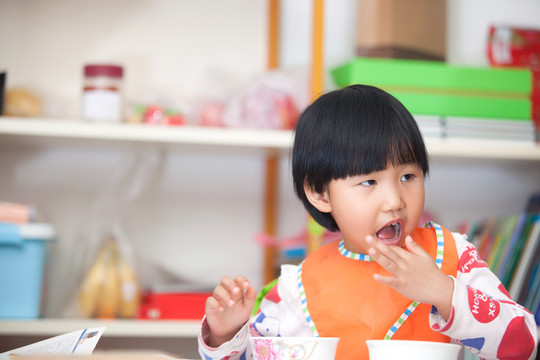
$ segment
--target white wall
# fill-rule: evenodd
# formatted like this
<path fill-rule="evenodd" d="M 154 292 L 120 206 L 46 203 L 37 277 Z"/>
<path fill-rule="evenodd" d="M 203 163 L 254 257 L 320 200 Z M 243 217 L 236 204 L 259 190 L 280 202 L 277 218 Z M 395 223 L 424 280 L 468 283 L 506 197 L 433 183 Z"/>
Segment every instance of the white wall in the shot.
<path fill-rule="evenodd" d="M 186 105 L 194 95 L 212 88 L 212 83 L 202 83 L 209 68 L 223 70 L 239 81 L 247 81 L 263 71 L 266 65 L 266 0 L 93 0 L 0 0 L 0 69 L 8 69 L 8 86 L 26 86 L 44 98 L 48 115 L 77 118 L 83 66 L 88 61 L 121 62 L 126 67 L 125 94 L 129 102 L 151 98 Z M 258 287 L 261 283 L 261 248 L 253 242 L 253 235 L 262 229 L 263 157 L 259 153 L 173 146 L 164 149 L 164 167 L 145 192 L 125 213 L 126 232 L 136 251 L 146 262 L 158 264 L 191 281 L 214 285 L 222 274 L 247 274 Z M 139 152 L 153 154 L 147 145 L 61 142 L 54 147 L 31 144 L 23 146 L 6 144 L 5 137 L 0 139 L 0 199 L 34 203 L 45 220 L 56 225 L 59 235 L 53 254 L 47 314 L 56 315 L 61 311 L 69 292 L 66 287 L 82 260 L 78 256 L 84 248 L 80 242 L 92 221 L 89 208 L 128 155 Z M 443 224 L 453 226 L 463 217 L 481 216 L 493 213 L 519 211 L 538 178 L 537 163 L 514 163 L 501 166 L 496 162 L 443 162 L 434 166 L 428 190 L 428 206 Z M 451 62 L 475 65 L 485 64 L 484 41 L 488 23 L 493 21 L 540 27 L 540 4 L 538 0 L 493 1 L 448 0 L 448 57 Z M 307 70 L 310 53 L 310 0 L 283 0 L 283 13 L 281 62 L 284 67 Z M 326 1 L 325 47 L 326 65 L 332 66 L 354 55 L 355 0 Z M 291 190 L 288 158 L 281 161 L 279 231 L 281 236 L 294 235 L 303 228 L 304 213 Z M 501 189 L 509 187 L 510 191 L 501 198 Z"/>

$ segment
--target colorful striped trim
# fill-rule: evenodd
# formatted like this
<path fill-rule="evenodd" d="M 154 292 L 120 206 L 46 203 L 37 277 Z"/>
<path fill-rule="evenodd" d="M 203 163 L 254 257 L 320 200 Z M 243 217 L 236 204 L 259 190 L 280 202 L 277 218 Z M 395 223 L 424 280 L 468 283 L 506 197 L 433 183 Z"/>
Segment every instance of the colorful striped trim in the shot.
<path fill-rule="evenodd" d="M 384 340 L 390 340 L 395 333 L 401 326 L 410 315 L 416 308 L 419 304 L 418 302 L 414 301 L 413 301 L 406 310 L 402 313 L 400 317 L 388 331 L 384 338 Z"/>
<path fill-rule="evenodd" d="M 443 231 L 441 226 L 431 221 L 429 221 L 423 226 L 426 228 L 434 228 L 435 230 L 437 242 L 437 247 L 436 258 L 435 260 L 438 267 L 441 268 L 443 262 L 444 246 L 444 236 Z"/>
<path fill-rule="evenodd" d="M 372 257 L 368 255 L 364 254 L 355 253 L 350 251 L 346 249 L 344 244 L 344 240 L 342 239 L 339 244 L 338 249 L 339 247 L 339 252 L 344 256 L 355 260 L 366 261 L 374 261 Z"/>
<path fill-rule="evenodd" d="M 300 295 L 301 304 L 303 313 L 306 320 L 314 336 L 319 337 L 319 335 L 314 323 L 313 319 L 312 319 L 307 307 L 307 299 L 305 293 L 305 292 L 302 281 L 302 266 L 303 262 L 299 265 L 297 277 L 298 283 L 298 287 Z"/>
<path fill-rule="evenodd" d="M 435 261 L 436 261 L 438 267 L 441 268 L 443 262 L 444 246 L 444 237 L 443 232 L 441 226 L 430 221 L 423 226 L 426 228 L 435 228 L 436 237 L 437 243 L 437 252 Z M 388 331 L 384 338 L 386 340 L 390 340 L 395 333 L 416 308 L 420 304 L 414 300 L 406 310 L 402 313 L 400 317 Z"/>

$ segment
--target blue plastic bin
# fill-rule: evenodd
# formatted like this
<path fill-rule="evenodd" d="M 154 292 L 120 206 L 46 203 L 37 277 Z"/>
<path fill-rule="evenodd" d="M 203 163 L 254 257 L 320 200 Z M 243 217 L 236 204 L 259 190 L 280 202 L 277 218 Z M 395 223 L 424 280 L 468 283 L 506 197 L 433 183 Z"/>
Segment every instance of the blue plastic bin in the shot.
<path fill-rule="evenodd" d="M 40 317 L 44 267 L 47 250 L 47 242 L 54 239 L 54 231 L 52 225 L 36 223 L 20 225 L 0 222 L 0 318 L 36 318 Z"/>

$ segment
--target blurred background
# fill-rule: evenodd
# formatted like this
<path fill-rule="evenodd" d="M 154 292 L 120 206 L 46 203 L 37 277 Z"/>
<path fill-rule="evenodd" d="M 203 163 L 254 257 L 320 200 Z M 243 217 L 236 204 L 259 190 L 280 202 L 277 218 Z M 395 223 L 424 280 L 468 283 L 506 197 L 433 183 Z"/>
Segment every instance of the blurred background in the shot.
<path fill-rule="evenodd" d="M 171 115 L 159 125 L 172 126 L 257 127 L 249 122 L 235 123 L 235 114 L 248 111 L 260 114 L 266 88 L 293 104 L 286 110 L 296 114 L 309 103 L 312 25 L 312 0 L 280 1 L 279 62 L 278 70 L 268 73 L 268 1 L 258 0 L 93 0 L 0 0 L 0 73 L 5 72 L 4 92 L 9 93 L 14 119 L 72 123 L 81 121 L 86 82 L 84 67 L 89 64 L 109 64 L 121 66 L 121 116 L 112 123 L 151 123 L 162 112 Z M 81 316 L 73 307 L 80 285 L 103 245 L 114 238 L 132 269 L 142 290 L 180 284 L 207 291 L 224 275 L 244 274 L 258 287 L 264 284 L 263 265 L 264 247 L 254 239 L 264 230 L 265 149 L 136 141 L 110 141 L 99 137 L 92 140 L 32 137 L 4 133 L 0 135 L 0 201 L 30 205 L 35 209 L 37 222 L 50 224 L 55 228 L 45 272 L 46 286 L 40 316 L 46 318 Z M 455 231 L 465 221 L 522 212 L 530 195 L 537 190 L 540 171 L 538 157 L 517 159 L 434 156 L 428 186 L 426 209 L 436 221 Z M 413 0 L 397 22 L 404 27 L 418 22 L 422 13 L 427 25 L 416 37 L 429 55 L 456 66 L 490 67 L 487 51 L 490 27 L 494 25 L 540 30 L 540 0 L 453 0 L 437 2 L 439 17 L 431 16 Z M 370 46 L 366 34 L 380 23 L 366 24 L 365 1 L 337 0 L 324 3 L 324 90 L 336 88 L 329 70 L 365 53 Z M 278 156 L 277 238 L 296 236 L 306 228 L 306 214 L 292 191 L 287 148 Z M 195 334 L 190 334 L 184 347 L 156 342 L 154 347 L 189 356 L 194 354 Z M 0 352 L 23 342 L 12 337 L 0 318 Z M 102 340 L 110 347 L 134 345 L 119 342 L 119 338 Z M 254 106 L 246 111 L 245 99 L 253 100 Z M 439 35 L 437 42 L 429 43 L 429 35 Z M 212 116 L 214 110 L 225 115 L 221 118 Z M 266 124 L 261 127 L 291 128 Z M 441 19 L 437 25 L 427 20 Z"/>

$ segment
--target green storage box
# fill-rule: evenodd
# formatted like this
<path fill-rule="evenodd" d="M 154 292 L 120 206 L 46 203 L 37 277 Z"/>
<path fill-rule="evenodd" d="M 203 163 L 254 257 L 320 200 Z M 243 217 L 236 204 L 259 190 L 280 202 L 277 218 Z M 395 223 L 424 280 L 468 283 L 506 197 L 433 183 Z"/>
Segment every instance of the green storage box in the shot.
<path fill-rule="evenodd" d="M 452 66 L 443 62 L 393 59 L 357 58 L 332 70 L 331 74 L 336 84 L 341 87 L 359 83 L 376 86 L 389 92 L 401 101 L 413 114 L 427 114 L 445 116 L 465 116 L 530 120 L 532 116 L 532 107 L 530 99 L 532 88 L 532 73 L 526 69 L 480 68 Z"/>

